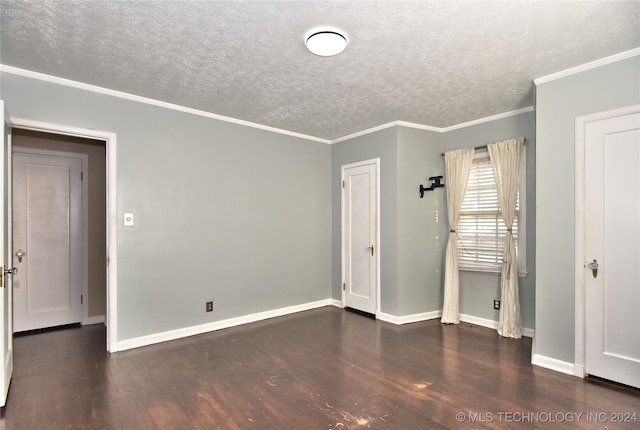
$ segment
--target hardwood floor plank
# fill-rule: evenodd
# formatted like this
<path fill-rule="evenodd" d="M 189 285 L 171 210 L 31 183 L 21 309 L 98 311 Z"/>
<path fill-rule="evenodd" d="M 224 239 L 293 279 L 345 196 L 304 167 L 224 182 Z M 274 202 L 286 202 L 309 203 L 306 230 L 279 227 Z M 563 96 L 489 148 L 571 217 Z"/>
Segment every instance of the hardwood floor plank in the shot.
<path fill-rule="evenodd" d="M 2 411 L 2 423 L 6 429 L 331 429 L 533 429 L 568 428 L 631 430 L 640 427 L 640 392 L 634 389 L 560 374 L 530 365 L 531 339 L 514 340 L 499 337 L 494 330 L 463 324 L 455 326 L 432 321 L 397 326 L 331 307 L 327 307 L 188 338 L 112 354 L 105 353 L 105 327 L 91 326 L 38 333 L 15 338 L 15 369 L 7 405 Z M 636 423 L 611 423 L 616 412 L 636 415 Z"/>

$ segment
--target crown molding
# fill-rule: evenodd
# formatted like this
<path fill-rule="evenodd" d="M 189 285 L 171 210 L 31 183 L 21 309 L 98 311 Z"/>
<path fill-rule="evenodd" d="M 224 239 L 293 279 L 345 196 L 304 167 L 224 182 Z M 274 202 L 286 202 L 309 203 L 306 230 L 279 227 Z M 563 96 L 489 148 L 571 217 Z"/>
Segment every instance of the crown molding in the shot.
<path fill-rule="evenodd" d="M 107 95 L 200 116 L 299 138 L 322 143 L 331 144 L 342 142 L 389 128 L 398 126 L 443 133 L 497 120 L 525 113 L 534 111 L 534 107 L 527 107 L 466 122 L 446 127 L 436 127 L 398 120 L 394 121 L 334 139 L 325 139 L 238 119 L 161 101 L 101 87 L 67 79 L 0 64 L 0 72 L 8 73 Z M 538 78 L 533 81 L 536 86 L 548 82 L 640 55 L 640 47 L 552 74 Z"/>
<path fill-rule="evenodd" d="M 623 52 L 584 64 L 558 72 L 538 78 L 533 81 L 536 86 L 542 84 L 576 74 L 620 61 L 640 55 L 640 48 L 636 48 L 631 50 Z"/>
<path fill-rule="evenodd" d="M 333 144 L 353 139 L 354 138 L 373 133 L 384 129 L 393 127 L 397 126 L 401 126 L 411 128 L 431 131 L 435 132 L 442 133 L 444 129 L 436 127 L 414 123 L 397 120 L 378 126 L 374 127 L 358 132 L 344 136 L 331 140 L 331 144 Z"/>
<path fill-rule="evenodd" d="M 516 110 L 502 113 L 455 125 L 442 128 L 402 121 L 395 121 L 345 136 L 334 139 L 330 142 L 333 144 L 345 141 L 368 134 L 376 132 L 390 127 L 399 126 L 441 133 L 445 133 L 451 131 L 463 128 L 493 121 L 525 113 L 534 111 L 534 107 L 527 107 Z"/>
<path fill-rule="evenodd" d="M 331 144 L 331 140 L 316 137 L 247 121 L 208 112 L 200 110 L 123 92 L 93 85 L 27 70 L 0 64 L 0 72 L 12 74 L 75 88 L 137 102 L 186 113 L 208 118 L 245 126 L 267 131 L 327 144 Z"/>
<path fill-rule="evenodd" d="M 398 125 L 398 121 L 395 121 L 388 123 L 361 131 L 334 139 L 332 139 L 330 143 L 332 144 L 350 140 L 354 138 L 369 134 L 385 129 L 393 127 Z"/>
<path fill-rule="evenodd" d="M 431 126 L 403 121 L 396 121 L 396 125 L 405 127 L 410 128 L 431 131 L 440 133 L 444 133 L 445 129 L 438 127 Z"/>
<path fill-rule="evenodd" d="M 441 129 L 443 133 L 480 124 L 494 121 L 518 115 L 529 112 L 533 112 L 534 108 L 531 106 L 516 110 L 502 113 L 466 122 L 455 125 L 449 126 Z"/>

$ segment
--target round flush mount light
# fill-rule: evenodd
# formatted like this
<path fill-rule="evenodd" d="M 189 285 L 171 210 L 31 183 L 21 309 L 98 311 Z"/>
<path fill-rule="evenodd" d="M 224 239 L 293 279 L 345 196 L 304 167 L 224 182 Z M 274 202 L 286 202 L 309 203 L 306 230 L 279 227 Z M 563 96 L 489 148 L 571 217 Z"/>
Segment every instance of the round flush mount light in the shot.
<path fill-rule="evenodd" d="M 322 30 L 313 32 L 306 40 L 306 45 L 309 51 L 318 56 L 333 56 L 339 54 L 346 48 L 347 42 L 346 36 L 335 30 Z"/>

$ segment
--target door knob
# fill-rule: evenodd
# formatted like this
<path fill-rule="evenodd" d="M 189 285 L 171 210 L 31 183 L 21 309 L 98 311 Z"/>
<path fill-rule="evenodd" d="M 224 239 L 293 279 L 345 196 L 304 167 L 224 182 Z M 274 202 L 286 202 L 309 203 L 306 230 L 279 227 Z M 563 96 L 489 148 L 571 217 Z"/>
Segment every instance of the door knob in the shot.
<path fill-rule="evenodd" d="M 16 275 L 18 273 L 18 269 L 15 267 L 14 267 L 10 269 L 4 269 L 4 274 L 7 275 Z"/>
<path fill-rule="evenodd" d="M 599 265 L 596 259 L 592 259 L 594 260 L 587 266 L 592 270 L 592 274 L 594 278 L 597 278 L 598 270 Z"/>
<path fill-rule="evenodd" d="M 16 253 L 16 255 L 18 258 L 18 262 L 21 263 L 22 261 L 22 259 L 25 254 L 20 248 Z"/>

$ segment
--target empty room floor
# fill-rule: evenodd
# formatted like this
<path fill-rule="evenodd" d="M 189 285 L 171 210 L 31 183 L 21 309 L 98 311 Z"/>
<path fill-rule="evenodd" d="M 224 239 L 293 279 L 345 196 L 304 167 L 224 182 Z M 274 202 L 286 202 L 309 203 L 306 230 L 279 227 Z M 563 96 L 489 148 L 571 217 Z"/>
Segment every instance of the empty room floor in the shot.
<path fill-rule="evenodd" d="M 584 380 L 530 365 L 531 339 L 514 340 L 499 337 L 494 330 L 467 324 L 443 325 L 437 320 L 397 326 L 330 306 L 242 326 L 113 354 L 105 352 L 105 326 L 99 325 L 52 330 L 15 337 L 15 367 L 7 404 L 2 410 L 1 429 L 258 429 L 435 429 L 534 428 L 637 429 L 640 411 L 640 391 L 600 381 Z"/>

